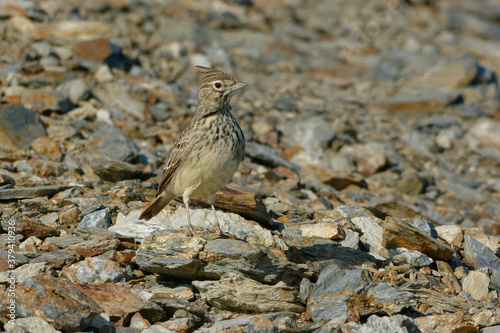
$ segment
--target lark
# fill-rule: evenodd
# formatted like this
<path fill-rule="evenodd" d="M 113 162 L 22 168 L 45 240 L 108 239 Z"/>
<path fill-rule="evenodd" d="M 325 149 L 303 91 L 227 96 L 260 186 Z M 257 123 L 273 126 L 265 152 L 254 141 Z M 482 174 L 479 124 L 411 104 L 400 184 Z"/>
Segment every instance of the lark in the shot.
<path fill-rule="evenodd" d="M 235 91 L 248 85 L 244 82 L 239 82 L 231 76 L 218 70 L 205 67 L 198 66 L 200 73 L 197 106 L 196 111 L 188 127 L 180 134 L 171 151 L 161 177 L 156 198 L 141 214 L 140 219 L 149 219 L 155 216 L 173 199 L 182 196 L 187 214 L 187 220 L 190 236 L 195 233 L 190 220 L 190 198 L 199 197 L 205 197 L 211 206 L 214 216 L 218 233 L 223 235 L 214 205 L 217 191 L 230 181 L 237 169 L 244 156 L 245 150 L 245 140 L 244 135 L 238 123 L 231 112 L 230 100 Z"/>

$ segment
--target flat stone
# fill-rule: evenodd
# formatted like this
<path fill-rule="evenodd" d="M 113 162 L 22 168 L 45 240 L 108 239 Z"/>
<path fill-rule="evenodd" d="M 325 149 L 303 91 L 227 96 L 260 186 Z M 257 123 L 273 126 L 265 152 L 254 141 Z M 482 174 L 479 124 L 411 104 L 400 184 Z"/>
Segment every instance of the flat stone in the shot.
<path fill-rule="evenodd" d="M 146 180 L 156 175 L 150 172 L 146 172 L 129 163 L 121 161 L 105 156 L 91 156 L 87 161 L 95 174 L 101 178 L 102 180 L 115 182 L 123 180 L 132 179 L 137 179 Z"/>
<path fill-rule="evenodd" d="M 325 222 L 321 222 L 308 226 L 300 226 L 302 236 L 307 237 L 319 237 L 331 239 L 336 240 L 340 240 L 344 239 L 345 235 L 344 230 L 337 224 L 330 223 Z"/>
<path fill-rule="evenodd" d="M 91 257 L 67 267 L 64 267 L 62 271 L 65 277 L 73 282 L 83 284 L 92 284 L 120 282 L 125 282 L 125 269 L 123 268 L 116 262 L 103 257 Z"/>
<path fill-rule="evenodd" d="M 74 286 L 94 301 L 108 314 L 112 316 L 122 316 L 139 311 L 145 304 L 141 297 L 135 293 L 129 288 L 108 283 L 102 284 L 75 284 Z"/>
<path fill-rule="evenodd" d="M 27 187 L 10 189 L 6 189 L 0 190 L 0 201 L 5 200 L 26 199 L 40 197 L 51 197 L 59 192 L 72 188 L 79 187 L 78 185 L 65 185 L 61 184 L 59 185 L 48 185 L 31 187 Z"/>
<path fill-rule="evenodd" d="M 51 243 L 61 249 L 62 248 L 63 249 L 69 247 L 69 246 L 81 243 L 85 240 L 84 239 L 80 237 L 68 236 L 62 236 L 58 237 L 47 237 L 44 241 Z"/>
<path fill-rule="evenodd" d="M 267 146 L 257 143 L 253 141 L 249 141 L 246 145 L 245 154 L 253 160 L 254 162 L 272 167 L 282 166 L 291 170 L 297 173 L 300 171 L 300 167 L 297 165 L 280 156 L 275 150 Z"/>
<path fill-rule="evenodd" d="M 16 286 L 16 313 L 18 317 L 28 317 L 37 316 L 51 323 L 57 329 L 63 331 L 85 331 L 88 327 L 88 323 L 96 316 L 104 310 L 92 300 L 72 285 L 69 281 L 46 274 L 41 274 L 28 279 Z M 1 311 L 4 312 L 9 301 L 6 292 L 0 295 L 1 305 Z"/>
<path fill-rule="evenodd" d="M 413 321 L 421 332 L 456 332 L 460 331 L 465 332 L 473 332 L 476 330 L 476 326 L 472 321 L 462 314 L 458 313 L 459 314 L 452 314 L 432 315 L 415 318 Z"/>
<path fill-rule="evenodd" d="M 170 230 L 159 230 L 145 238 L 137 252 L 134 261 L 143 270 L 165 275 L 176 278 L 191 279 L 216 279 L 221 277 L 224 273 L 232 271 L 242 273 L 259 281 L 267 283 L 276 283 L 280 281 L 285 281 L 290 283 L 299 282 L 302 275 L 301 269 L 293 263 L 279 259 L 264 247 L 244 242 L 240 240 L 226 239 L 216 239 L 212 240 L 206 239 L 202 236 L 189 237 L 184 233 L 176 233 Z"/>
<path fill-rule="evenodd" d="M 51 266 L 44 262 L 40 262 L 38 263 L 31 263 L 23 265 L 11 271 L 14 275 L 16 283 L 22 283 L 28 279 L 40 274 L 48 274 L 52 276 L 58 276 L 54 270 Z M 10 272 L 0 272 L 0 283 L 4 283 L 8 281 Z"/>
<path fill-rule="evenodd" d="M 54 251 L 42 252 L 39 256 L 31 260 L 31 263 L 45 263 L 52 267 L 56 269 L 60 269 L 67 265 L 73 264 L 77 261 L 75 253 L 71 251 L 67 250 L 56 250 Z"/>
<path fill-rule="evenodd" d="M 412 250 L 417 250 L 434 259 L 448 261 L 453 254 L 453 249 L 441 242 L 429 236 L 424 232 L 405 223 L 400 222 L 388 216 L 381 224 L 385 234 L 383 236 L 386 247 L 390 249 L 393 248 L 403 247 Z"/>
<path fill-rule="evenodd" d="M 0 108 L 0 146 L 13 149 L 16 148 L 24 149 L 28 148 L 35 139 L 46 135 L 44 128 L 37 113 L 20 105 L 5 105 Z"/>
<path fill-rule="evenodd" d="M 274 285 L 266 285 L 245 277 L 237 273 L 227 273 L 223 274 L 220 281 L 193 281 L 193 283 L 201 293 L 201 297 L 211 305 L 221 309 L 225 309 L 235 311 L 245 311 L 262 313 L 276 311 L 304 312 L 306 307 L 301 303 L 298 291 L 294 288 L 286 286 L 282 281 Z"/>

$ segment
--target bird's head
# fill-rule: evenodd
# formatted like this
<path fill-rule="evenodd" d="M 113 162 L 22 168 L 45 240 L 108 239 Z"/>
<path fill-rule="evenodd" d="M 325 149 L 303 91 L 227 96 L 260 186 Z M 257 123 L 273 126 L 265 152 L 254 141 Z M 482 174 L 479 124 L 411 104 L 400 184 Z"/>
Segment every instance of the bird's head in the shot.
<path fill-rule="evenodd" d="M 248 85 L 242 82 L 239 82 L 229 75 L 218 70 L 200 66 L 196 66 L 200 71 L 200 76 L 198 96 L 198 103 L 203 103 L 205 107 L 212 108 L 219 108 L 230 103 L 229 102 L 231 97 L 235 91 Z"/>

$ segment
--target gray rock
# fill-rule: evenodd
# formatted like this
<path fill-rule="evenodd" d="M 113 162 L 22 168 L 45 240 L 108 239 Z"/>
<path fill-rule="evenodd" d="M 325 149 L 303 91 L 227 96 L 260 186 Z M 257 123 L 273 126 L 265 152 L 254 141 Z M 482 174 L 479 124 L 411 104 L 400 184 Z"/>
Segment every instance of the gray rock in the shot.
<path fill-rule="evenodd" d="M 54 251 L 42 252 L 39 256 L 31 260 L 30 263 L 46 263 L 52 267 L 56 269 L 61 269 L 64 265 L 69 265 L 77 261 L 77 255 L 73 251 L 67 250 L 56 250 Z"/>
<path fill-rule="evenodd" d="M 105 128 L 94 133 L 88 139 L 91 149 L 95 145 L 98 152 L 113 159 L 126 162 L 131 162 L 137 158 L 139 151 L 135 144 L 121 129 L 109 126 L 106 126 Z"/>
<path fill-rule="evenodd" d="M 389 252 L 392 262 L 397 265 L 402 265 L 407 264 L 413 267 L 418 268 L 431 265 L 434 261 L 433 259 L 422 253 L 416 250 L 409 250 L 405 248 L 398 248 L 394 249 L 390 249 Z"/>
<path fill-rule="evenodd" d="M 240 240 L 226 239 L 209 240 L 201 237 L 189 237 L 184 233 L 174 232 L 170 230 L 159 230 L 146 237 L 137 252 L 134 261 L 143 270 L 165 275 L 176 278 L 191 279 L 217 279 L 227 272 L 240 272 L 259 281 L 267 283 L 276 283 L 281 280 L 290 283 L 298 283 L 302 277 L 302 271 L 296 264 L 276 258 L 270 251 L 263 247 L 247 243 Z"/>
<path fill-rule="evenodd" d="M 298 289 L 286 286 L 282 281 L 274 285 L 263 284 L 251 279 L 245 277 L 241 274 L 231 272 L 223 274 L 220 281 L 193 281 L 193 285 L 200 291 L 202 299 L 217 308 L 241 312 L 245 311 L 261 313 L 276 311 L 302 312 L 306 309 L 300 300 Z"/>
<path fill-rule="evenodd" d="M 20 332 L 21 329 L 25 329 L 30 333 L 61 333 L 61 331 L 57 330 L 45 320 L 43 318 L 36 316 L 31 317 L 23 318 L 17 318 L 14 322 L 14 324 L 6 323 L 4 326 L 5 331 L 9 333 L 13 333 Z"/>
<path fill-rule="evenodd" d="M 411 292 L 405 291 L 401 291 L 385 283 L 378 283 L 373 285 L 368 289 L 367 294 L 368 299 L 370 299 L 369 306 L 373 307 L 390 315 L 401 312 L 402 309 L 412 307 L 417 305 L 417 298 Z"/>
<path fill-rule="evenodd" d="M 42 136 L 47 136 L 44 128 L 37 113 L 20 105 L 5 105 L 0 108 L 0 146 L 6 148 L 16 148 L 25 149 L 29 147 L 34 140 Z"/>
<path fill-rule="evenodd" d="M 150 107 L 148 110 L 152 117 L 155 121 L 164 121 L 170 118 L 171 117 L 171 113 L 167 112 L 171 105 L 168 101 L 164 101 L 159 103 L 158 103 Z"/>
<path fill-rule="evenodd" d="M 0 190 L 0 200 L 26 199 L 46 196 L 50 197 L 62 191 L 72 188 L 79 187 L 76 185 L 65 185 L 62 184 L 58 185 L 50 185 L 30 187 L 7 189 Z"/>
<path fill-rule="evenodd" d="M 296 318 L 297 314 L 292 312 L 274 312 L 272 313 L 261 314 L 257 315 L 243 316 L 232 319 L 216 321 L 211 327 L 203 327 L 199 328 L 196 332 L 203 333 L 217 333 L 232 327 L 238 327 L 236 326 L 244 327 L 248 327 L 249 323 L 252 318 L 265 318 L 270 320 L 274 322 L 280 319 L 285 319 Z"/>
<path fill-rule="evenodd" d="M 300 167 L 280 156 L 278 154 L 275 150 L 267 146 L 257 143 L 253 141 L 248 141 L 246 147 L 245 154 L 249 157 L 255 162 L 261 164 L 271 167 L 275 167 L 282 166 L 287 168 L 297 173 L 300 171 Z"/>
<path fill-rule="evenodd" d="M 348 217 L 356 227 L 361 230 L 360 240 L 362 245 L 370 251 L 368 252 L 385 257 L 389 257 L 387 251 L 382 245 L 383 228 L 379 224 L 380 220 L 367 210 L 358 206 L 352 205 L 338 206 L 334 211 L 340 217 Z"/>
<path fill-rule="evenodd" d="M 294 100 L 289 97 L 280 97 L 274 101 L 274 107 L 281 111 L 298 111 L 298 108 Z"/>
<path fill-rule="evenodd" d="M 78 228 L 90 228 L 95 227 L 107 229 L 112 225 L 111 216 L 109 209 L 105 208 L 91 213 L 85 216 L 81 221 Z"/>
<path fill-rule="evenodd" d="M 93 172 L 103 180 L 115 182 L 123 180 L 132 179 L 138 179 L 145 180 L 154 176 L 154 173 L 144 171 L 129 163 L 121 161 L 105 156 L 95 156 L 95 155 L 87 158 L 88 163 Z"/>
<path fill-rule="evenodd" d="M 81 78 L 76 79 L 68 80 L 59 85 L 55 90 L 61 92 L 68 97 L 70 101 L 74 104 L 78 103 L 78 101 L 86 99 L 89 95 L 89 90 L 85 81 Z"/>
<path fill-rule="evenodd" d="M 409 221 L 408 223 L 414 227 L 419 229 L 427 234 L 432 237 L 437 239 L 438 238 L 438 234 L 435 228 L 434 224 L 424 217 L 422 216 L 417 216 Z"/>
<path fill-rule="evenodd" d="M 100 85 L 98 88 L 92 90 L 92 93 L 96 96 L 102 101 L 103 101 L 105 106 L 110 109 L 115 109 L 122 110 L 136 118 L 142 121 L 144 120 L 144 116 L 145 104 L 141 101 L 131 96 L 126 86 L 121 85 L 114 82 L 110 82 L 104 85 Z"/>
<path fill-rule="evenodd" d="M 0 257 L 4 258 L 5 260 L 14 259 L 15 261 L 14 265 L 16 266 L 16 267 L 27 263 L 28 262 L 28 258 L 25 256 L 17 252 L 13 253 L 10 253 L 6 250 L 0 250 Z"/>
<path fill-rule="evenodd" d="M 317 323 L 327 321 L 335 321 L 347 318 L 352 320 L 349 310 L 347 306 L 347 301 L 351 298 L 347 295 L 326 294 L 322 296 L 317 298 L 309 303 L 309 311 L 311 314 L 313 322 Z"/>
<path fill-rule="evenodd" d="M 71 281 L 76 283 L 87 284 L 112 283 L 121 282 L 125 282 L 125 269 L 123 268 L 117 263 L 103 257 L 91 257 L 63 269 L 64 275 Z"/>
<path fill-rule="evenodd" d="M 464 252 L 465 260 L 472 266 L 477 269 L 481 267 L 488 267 L 492 272 L 491 276 L 490 287 L 494 288 L 500 291 L 500 258 L 496 256 L 494 252 L 487 246 L 482 244 L 474 238 L 470 236 L 466 235 L 464 238 Z"/>
<path fill-rule="evenodd" d="M 11 271 L 0 272 L 0 283 L 4 283 L 8 280 L 11 273 L 12 272 L 16 280 L 16 283 L 22 283 L 28 279 L 40 274 L 49 274 L 53 276 L 56 276 L 54 269 L 45 262 L 41 262 L 37 263 L 31 263 L 23 265 Z"/>
<path fill-rule="evenodd" d="M 80 237 L 68 236 L 61 236 L 57 237 L 47 237 L 44 241 L 51 243 L 61 249 L 65 248 L 69 246 L 81 243 L 85 240 L 84 239 Z"/>
<path fill-rule="evenodd" d="M 371 281 L 371 275 L 368 271 L 361 269 L 351 269 L 347 266 L 339 262 L 340 263 L 332 263 L 320 273 L 313 292 L 311 296 L 311 302 L 327 294 L 331 294 L 340 293 L 346 291 L 352 291 L 356 292 L 361 290 L 367 284 Z"/>

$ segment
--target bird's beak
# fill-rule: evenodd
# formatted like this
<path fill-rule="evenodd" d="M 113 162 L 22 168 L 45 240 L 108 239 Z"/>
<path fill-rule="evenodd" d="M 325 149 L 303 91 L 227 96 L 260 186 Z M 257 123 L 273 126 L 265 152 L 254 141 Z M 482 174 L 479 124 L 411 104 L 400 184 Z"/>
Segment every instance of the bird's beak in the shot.
<path fill-rule="evenodd" d="M 235 85 L 230 88 L 230 91 L 234 91 L 247 86 L 249 84 L 242 82 L 237 82 Z"/>

